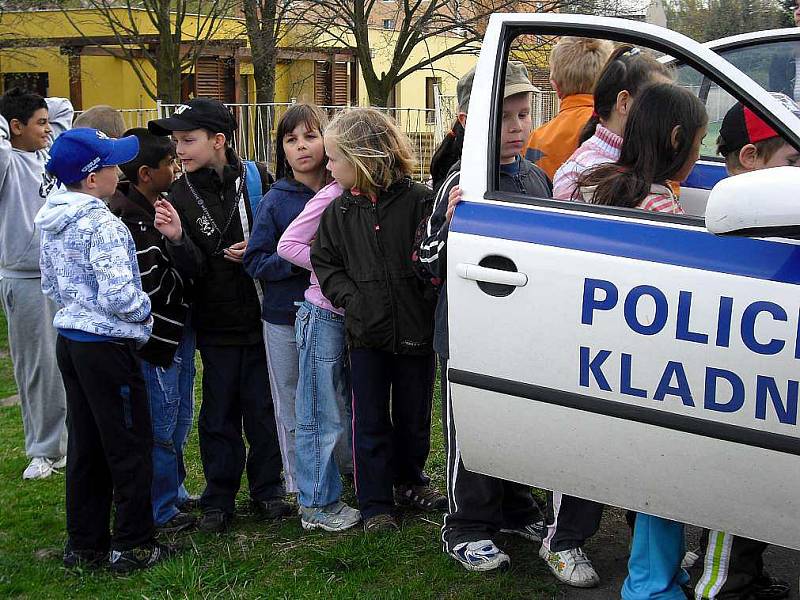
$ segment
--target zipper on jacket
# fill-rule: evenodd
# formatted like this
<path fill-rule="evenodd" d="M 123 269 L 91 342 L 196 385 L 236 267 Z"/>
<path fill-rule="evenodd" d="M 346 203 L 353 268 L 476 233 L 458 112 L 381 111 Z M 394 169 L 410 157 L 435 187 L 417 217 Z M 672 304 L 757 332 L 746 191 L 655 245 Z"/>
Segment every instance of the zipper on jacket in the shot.
<path fill-rule="evenodd" d="M 395 301 L 391 283 L 391 279 L 385 257 L 385 253 L 382 245 L 380 233 L 381 229 L 377 213 L 377 201 L 371 201 L 373 219 L 374 223 L 373 230 L 378 250 L 384 270 L 384 274 L 388 293 L 390 301 L 393 331 L 393 352 L 397 354 L 399 347 L 398 336 L 398 328 Z"/>

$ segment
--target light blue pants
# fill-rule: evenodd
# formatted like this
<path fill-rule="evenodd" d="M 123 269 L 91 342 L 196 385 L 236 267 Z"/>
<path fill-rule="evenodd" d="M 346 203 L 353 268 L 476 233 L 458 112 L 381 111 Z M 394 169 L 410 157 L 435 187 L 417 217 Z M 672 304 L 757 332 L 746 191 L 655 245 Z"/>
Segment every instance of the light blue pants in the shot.
<path fill-rule="evenodd" d="M 622 600 L 685 600 L 686 596 L 680 587 L 689 581 L 689 576 L 680 566 L 685 550 L 684 524 L 655 516 L 638 513 L 636 517 L 631 550 L 628 566 L 628 574 L 621 591 Z"/>
<path fill-rule="evenodd" d="M 351 404 L 352 396 L 345 340 L 344 317 L 304 301 L 298 311 L 295 325 L 296 341 L 299 357 L 299 373 L 295 404 L 296 428 L 295 434 L 296 452 L 295 471 L 299 505 L 306 507 L 322 507 L 339 500 L 343 488 L 336 458 L 336 447 L 344 440 L 349 440 L 351 429 L 350 413 L 346 410 Z"/>
<path fill-rule="evenodd" d="M 284 480 L 287 493 L 297 493 L 295 469 L 295 433 L 296 429 L 295 402 L 299 372 L 299 359 L 295 335 L 295 327 L 291 325 L 276 324 L 265 322 L 264 327 L 271 391 L 274 405 L 278 439 L 283 462 Z"/>

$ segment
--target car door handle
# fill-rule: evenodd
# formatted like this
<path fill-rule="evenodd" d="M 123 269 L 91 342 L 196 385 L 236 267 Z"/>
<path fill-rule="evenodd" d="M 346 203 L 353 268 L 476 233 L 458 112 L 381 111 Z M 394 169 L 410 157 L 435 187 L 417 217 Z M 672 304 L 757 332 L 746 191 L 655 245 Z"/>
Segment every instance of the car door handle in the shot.
<path fill-rule="evenodd" d="M 528 278 L 526 274 L 514 271 L 510 271 L 483 267 L 479 265 L 464 263 L 460 263 L 456 265 L 456 272 L 458 276 L 464 279 L 480 282 L 508 285 L 518 287 L 525 286 L 528 282 Z"/>

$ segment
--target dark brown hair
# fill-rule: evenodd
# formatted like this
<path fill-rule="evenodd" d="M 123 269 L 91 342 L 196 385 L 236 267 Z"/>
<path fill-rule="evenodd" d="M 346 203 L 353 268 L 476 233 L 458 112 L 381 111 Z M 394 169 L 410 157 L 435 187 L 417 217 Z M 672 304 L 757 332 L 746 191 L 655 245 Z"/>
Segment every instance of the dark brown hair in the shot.
<path fill-rule="evenodd" d="M 283 138 L 290 133 L 299 125 L 304 124 L 309 131 L 318 130 L 321 137 L 327 124 L 327 118 L 324 112 L 314 104 L 304 103 L 299 103 L 290 107 L 283 115 L 278 123 L 276 133 L 276 179 L 289 178 L 295 177 L 287 160 L 283 145 Z M 327 160 L 323 158 L 323 168 Z"/>
<path fill-rule="evenodd" d="M 631 96 L 636 97 L 641 89 L 652 82 L 655 75 L 660 75 L 672 79 L 672 75 L 666 66 L 659 62 L 651 55 L 631 45 L 621 45 L 613 52 L 600 73 L 594 87 L 593 95 L 594 105 L 594 114 L 584 127 L 579 138 L 579 145 L 594 135 L 596 126 L 600 123 L 600 119 L 606 120 L 610 118 L 620 92 L 627 91 Z"/>
<path fill-rule="evenodd" d="M 633 107 L 625 127 L 620 159 L 615 163 L 608 163 L 597 166 L 587 171 L 577 179 L 577 194 L 583 188 L 594 187 L 591 203 L 596 204 L 627 207 L 634 207 L 646 197 L 654 183 L 664 184 L 678 174 L 689 159 L 696 136 L 707 123 L 707 114 L 703 103 L 691 92 L 681 87 L 667 83 L 645 86 Z M 679 127 L 674 146 L 672 140 L 674 127 Z"/>

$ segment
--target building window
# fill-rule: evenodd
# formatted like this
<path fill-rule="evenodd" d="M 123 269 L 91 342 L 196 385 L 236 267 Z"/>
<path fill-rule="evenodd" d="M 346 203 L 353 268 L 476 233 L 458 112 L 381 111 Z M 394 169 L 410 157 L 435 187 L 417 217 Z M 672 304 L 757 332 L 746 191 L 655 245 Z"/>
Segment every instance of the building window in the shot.
<path fill-rule="evenodd" d="M 383 29 L 392 30 L 396 29 L 395 28 L 396 22 L 394 19 L 383 19 Z"/>
<path fill-rule="evenodd" d="M 426 88 L 425 92 L 426 104 L 426 123 L 435 123 L 435 114 L 436 102 L 435 98 L 437 89 L 441 94 L 441 79 L 437 77 L 426 77 Z"/>
<path fill-rule="evenodd" d="M 11 72 L 3 74 L 3 90 L 7 91 L 13 88 L 17 87 L 26 92 L 36 93 L 44 97 L 48 97 L 49 79 L 49 74 L 46 72 Z"/>

